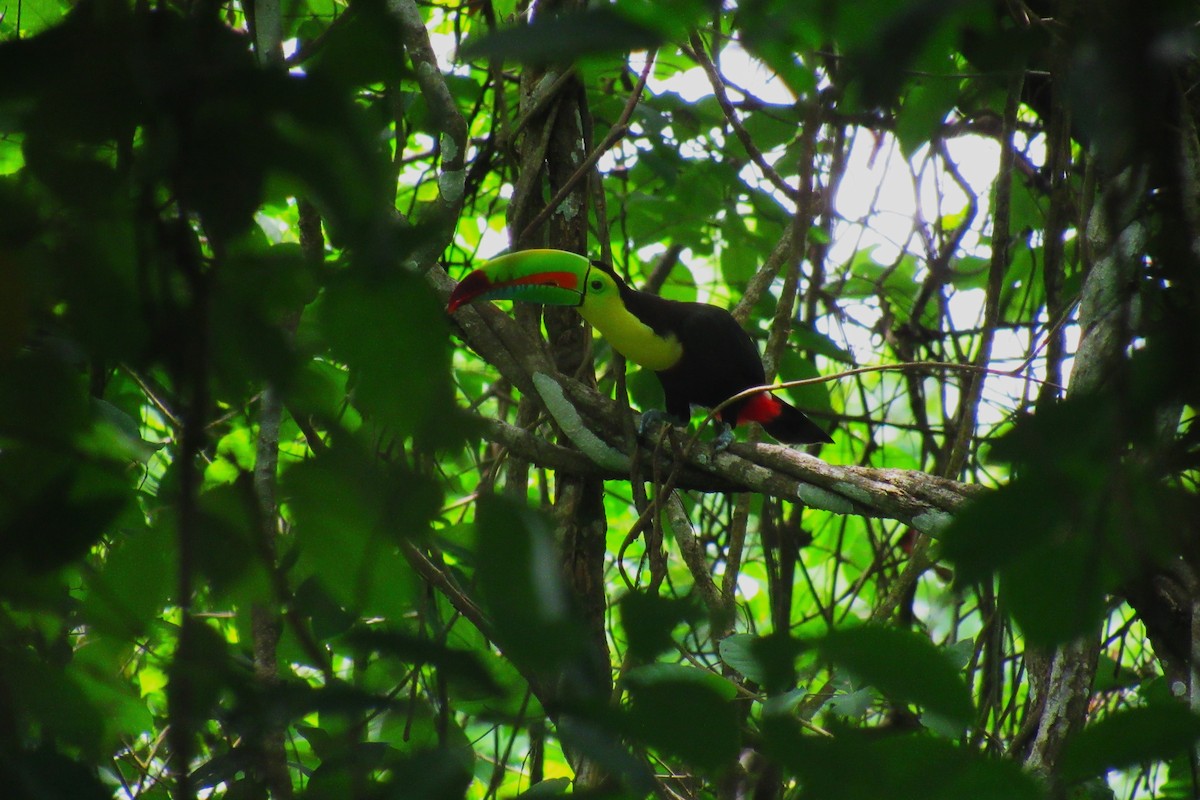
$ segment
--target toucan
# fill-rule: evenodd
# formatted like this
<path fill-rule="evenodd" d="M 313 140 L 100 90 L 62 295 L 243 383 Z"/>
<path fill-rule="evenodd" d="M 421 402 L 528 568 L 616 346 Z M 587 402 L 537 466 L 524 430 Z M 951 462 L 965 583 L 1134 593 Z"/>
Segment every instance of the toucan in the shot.
<path fill-rule="evenodd" d="M 475 300 L 504 298 L 551 305 L 573 306 L 623 357 L 655 373 L 663 389 L 667 414 L 686 424 L 693 405 L 713 408 L 745 389 L 765 384 L 765 374 L 755 342 L 727 310 L 710 304 L 670 300 L 631 288 L 606 264 L 574 253 L 550 249 L 532 249 L 500 256 L 466 275 L 453 291 L 447 308 L 450 313 Z M 775 440 L 791 444 L 832 443 L 831 437 L 802 412 L 765 390 L 734 403 L 719 412 L 721 421 L 733 425 L 758 421 Z"/>

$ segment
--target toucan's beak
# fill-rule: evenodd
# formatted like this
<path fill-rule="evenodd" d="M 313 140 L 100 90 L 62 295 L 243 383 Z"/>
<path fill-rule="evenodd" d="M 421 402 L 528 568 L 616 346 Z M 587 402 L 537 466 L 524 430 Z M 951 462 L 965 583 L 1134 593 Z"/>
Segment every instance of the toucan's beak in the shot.
<path fill-rule="evenodd" d="M 586 277 L 591 264 L 586 257 L 565 251 L 546 249 L 535 249 L 505 255 L 488 262 L 463 278 L 453 292 L 449 301 L 448 310 L 451 314 L 461 306 L 479 299 L 508 299 L 551 305 L 579 306 L 583 303 Z"/>

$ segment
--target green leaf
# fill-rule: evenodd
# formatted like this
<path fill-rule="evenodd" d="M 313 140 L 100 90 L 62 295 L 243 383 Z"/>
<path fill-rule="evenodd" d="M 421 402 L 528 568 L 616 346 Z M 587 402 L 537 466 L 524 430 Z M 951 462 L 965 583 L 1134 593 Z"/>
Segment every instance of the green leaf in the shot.
<path fill-rule="evenodd" d="M 856 628 L 834 631 L 814 643 L 824 657 L 899 702 L 919 705 L 964 727 L 974 719 L 974 709 L 970 693 L 959 671 L 948 657 L 923 636 L 912 632 L 882 626 L 865 626 Z"/>
<path fill-rule="evenodd" d="M 177 557 L 174 525 L 160 518 L 153 525 L 116 538 L 106 554 L 103 567 L 94 571 L 87 579 L 88 591 L 83 601 L 82 610 L 88 622 L 99 630 L 124 635 L 131 639 L 144 635 L 167 604 L 174 585 L 174 577 L 177 573 Z"/>
<path fill-rule="evenodd" d="M 690 682 L 702 685 L 727 701 L 733 700 L 737 695 L 737 688 L 733 683 L 716 673 L 683 664 L 665 663 L 654 663 L 634 667 L 626 673 L 623 679 L 627 685 L 641 687 L 665 683 L 673 684 Z"/>
<path fill-rule="evenodd" d="M 1056 535 L 1072 520 L 1087 518 L 1086 510 L 1103 500 L 1105 473 L 1095 466 L 1107 460 L 1112 433 L 1116 428 L 1115 408 L 1103 398 L 1084 397 L 1046 407 L 1033 416 L 1025 418 L 991 449 L 991 457 L 1019 465 L 1018 478 L 998 491 L 981 496 L 956 517 L 955 522 L 942 539 L 942 554 L 954 561 L 964 582 L 975 581 L 1022 558 L 1026 552 Z"/>
<path fill-rule="evenodd" d="M 88 402 L 78 373 L 72 371 L 68 365 L 42 352 L 0 362 L 0 436 L 19 438 L 33 436 L 44 441 L 68 443 L 83 430 L 89 421 Z"/>
<path fill-rule="evenodd" d="M 403 436 L 420 431 L 429 434 L 441 427 L 443 439 L 454 439 L 453 431 L 445 429 L 445 409 L 453 404 L 448 383 L 449 361 L 448 330 L 443 310 L 424 282 L 406 272 L 394 271 L 382 276 L 344 275 L 331 282 L 320 311 L 322 327 L 335 353 L 351 367 L 356 403 Z"/>
<path fill-rule="evenodd" d="M 797 137 L 804 121 L 800 107 L 770 104 L 744 117 L 744 128 L 758 147 L 765 152 L 784 146 Z M 786 165 L 780 163 L 780 167 L 795 170 L 795 163 Z"/>
<path fill-rule="evenodd" d="M 719 652 L 723 661 L 749 679 L 762 685 L 768 692 L 775 694 L 789 690 L 796 684 L 796 657 L 807 646 L 804 642 L 782 633 L 775 633 L 761 637 L 745 634 L 733 634 L 720 641 Z"/>
<path fill-rule="evenodd" d="M 1168 779 L 1157 786 L 1156 793 L 1157 800 L 1193 800 L 1195 792 L 1194 763 L 1189 754 L 1183 754 L 1171 760 L 1167 766 Z M 1110 795 L 1089 794 L 1085 800 L 1117 800 L 1110 788 Z M 1098 783 L 1107 788 L 1107 782 L 1103 777 L 1085 782 L 1085 786 L 1093 786 Z"/>
<path fill-rule="evenodd" d="M 789 338 L 796 350 L 808 350 L 815 355 L 821 355 L 847 365 L 855 365 L 854 356 L 849 351 L 835 343 L 829 336 L 813 329 L 808 323 L 796 323 L 790 331 Z"/>
<path fill-rule="evenodd" d="M 249 475 L 243 472 L 237 482 L 216 487 L 201 494 L 198 512 L 199 522 L 206 545 L 200 552 L 197 559 L 199 570 L 216 596 L 227 601 L 238 589 L 264 602 L 271 596 L 269 566 L 263 564 L 262 534 L 260 512 Z"/>
<path fill-rule="evenodd" d="M 661 34 L 643 23 L 636 22 L 609 6 L 597 6 L 581 12 L 551 16 L 539 15 L 532 23 L 499 30 L 477 39 L 470 39 L 461 51 L 463 59 L 498 58 L 536 64 L 572 61 L 583 57 L 655 48 L 662 42 Z"/>
<path fill-rule="evenodd" d="M 961 583 L 984 580 L 997 573 L 1014 618 L 1031 643 L 1051 647 L 1091 628 L 1105 611 L 1106 595 L 1137 574 L 1149 560 L 1168 557 L 1173 547 L 1169 533 L 1188 502 L 1133 459 L 1117 459 L 1136 423 L 1110 395 L 1096 394 L 1046 406 L 1021 422 L 992 448 L 994 458 L 1013 462 L 1016 479 L 994 492 L 979 497 L 958 516 L 942 538 L 942 554 L 954 562 Z"/>
<path fill-rule="evenodd" d="M 932 139 L 955 106 L 958 95 L 958 80 L 954 78 L 934 76 L 919 81 L 909 89 L 897 117 L 896 134 L 905 158 L 911 158 L 917 150 Z M 951 62 L 946 61 L 946 71 L 951 71 L 953 66 Z"/>
<path fill-rule="evenodd" d="M 655 783 L 644 759 L 632 756 L 618 736 L 617 725 L 607 718 L 594 720 L 581 715 L 563 714 L 557 725 L 559 735 L 566 746 L 586 755 L 609 774 L 617 778 L 630 789 L 634 796 L 641 797 L 653 793 Z"/>
<path fill-rule="evenodd" d="M 93 452 L 103 453 L 111 456 L 145 463 L 162 448 L 162 444 L 152 443 L 142 438 L 139 425 L 131 416 L 115 405 L 101 398 L 90 398 L 95 425 L 90 435 L 94 447 L 88 448 Z"/>
<path fill-rule="evenodd" d="M 376 463 L 350 443 L 344 443 L 290 469 L 284 474 L 282 495 L 294 517 L 301 575 L 316 575 L 338 604 L 353 611 L 395 619 L 402 618 L 410 609 L 412 573 L 398 548 L 402 539 L 421 536 L 438 508 L 438 493 L 428 482 L 400 468 Z"/>
<path fill-rule="evenodd" d="M 1042 647 L 1050 647 L 1067 642 L 1100 624 L 1106 605 L 1106 587 L 1111 581 L 1107 569 L 1102 568 L 1104 557 L 1092 537 L 1078 533 L 1057 532 L 1000 571 L 1000 589 L 1008 604 L 1013 618 L 1030 644 Z"/>
<path fill-rule="evenodd" d="M 974 289 L 982 289 L 986 287 L 990 268 L 990 259 L 974 256 L 966 255 L 954 260 L 952 265 L 951 282 L 954 287 L 961 290 Z"/>
<path fill-rule="evenodd" d="M 1110 656 L 1105 653 L 1099 653 L 1093 688 L 1093 692 L 1111 692 L 1133 688 L 1142 684 L 1144 679 L 1137 671 L 1127 666 L 1121 665 Z"/>
<path fill-rule="evenodd" d="M 832 713 L 850 720 L 860 720 L 865 716 L 877 699 L 875 691 L 869 688 L 863 688 L 853 691 L 836 694 L 825 704 L 825 708 Z"/>
<path fill-rule="evenodd" d="M 827 381 L 807 385 L 791 387 L 785 390 L 792 403 L 803 410 L 834 416 L 830 388 L 831 383 Z M 782 381 L 809 380 L 821 377 L 814 362 L 810 359 L 802 357 L 795 351 L 789 348 L 783 351 L 778 375 Z"/>
<path fill-rule="evenodd" d="M 401 800 L 457 800 L 465 796 L 473 778 L 474 754 L 468 743 L 457 747 L 440 746 L 415 753 L 389 765 L 388 796 Z"/>
<path fill-rule="evenodd" d="M 740 748 L 740 734 L 736 710 L 731 702 L 719 693 L 703 679 L 675 675 L 647 681 L 634 681 L 629 684 L 630 705 L 626 721 L 630 735 L 665 754 L 676 756 L 699 770 L 715 773 L 727 767 L 735 761 Z"/>
<path fill-rule="evenodd" d="M 986 6 L 979 0 L 948 4 L 934 0 L 894 3 L 887 0 L 866 0 L 862 2 L 837 4 L 832 35 L 846 54 L 844 63 L 845 77 L 854 83 L 853 92 L 866 107 L 890 107 L 902 93 L 913 72 L 926 72 L 941 76 L 953 68 L 952 57 L 957 51 L 957 40 L 961 29 L 978 19 L 986 19 Z"/>
<path fill-rule="evenodd" d="M 85 759 L 75 760 L 49 746 L 44 746 L 36 750 L 11 752 L 0 763 L 0 782 L 19 797 L 35 797 L 39 800 L 111 800 L 113 792 L 98 779 L 93 763 Z M 36 787 L 36 794 L 24 795 L 18 787 Z"/>
<path fill-rule="evenodd" d="M 568 790 L 572 784 L 569 778 L 551 778 L 539 782 L 526 791 L 516 796 L 515 800 L 542 800 L 542 798 L 561 797 L 568 796 Z"/>
<path fill-rule="evenodd" d="M 393 15 L 386 13 L 384 4 L 379 2 L 358 2 L 339 24 L 327 26 L 325 35 L 306 68 L 310 75 L 350 86 L 361 86 L 377 83 L 397 85 L 404 79 L 413 77 L 405 62 L 399 28 Z"/>
<path fill-rule="evenodd" d="M 1012 178 L 1012 193 L 1010 230 L 1015 233 L 1040 230 L 1044 229 L 1046 213 L 1041 206 L 1045 201 L 1040 193 L 1035 192 L 1034 188 L 1030 186 L 1028 180 L 1015 171 Z"/>
<path fill-rule="evenodd" d="M 296 612 L 311 625 L 312 632 L 318 641 L 325 642 L 342 635 L 348 631 L 356 624 L 358 617 L 341 606 L 323 582 L 315 576 L 305 579 L 296 589 L 293 599 Z"/>
<path fill-rule="evenodd" d="M 27 724 L 32 723 L 47 734 L 50 741 L 58 740 L 91 757 L 98 757 L 104 748 L 104 720 L 98 708 L 90 701 L 74 670 L 51 669 L 26 648 L 8 648 L 0 652 L 0 665 L 5 671 L 13 718 Z"/>
<path fill-rule="evenodd" d="M 740 22 L 747 47 L 754 53 L 765 48 L 794 55 L 798 52 L 819 48 L 827 42 L 829 34 L 827 24 L 829 15 L 815 13 L 812 5 L 791 0 L 749 0 L 739 6 L 742 18 Z"/>
<path fill-rule="evenodd" d="M 1156 761 L 1164 761 L 1186 751 L 1200 739 L 1200 718 L 1181 705 L 1171 704 L 1121 710 L 1086 728 L 1070 740 L 1064 752 L 1062 765 L 1064 780 L 1075 781 L 1101 775 L 1110 770 L 1118 770 Z"/>
<path fill-rule="evenodd" d="M 801 779 L 803 800 L 843 800 L 847 798 L 871 798 L 875 800 L 960 800 L 968 797 L 974 800 L 1043 800 L 1042 788 L 1013 761 L 989 758 L 972 749 L 961 747 L 945 739 L 922 736 L 870 736 L 852 730 L 833 737 L 802 735 L 796 721 L 787 717 L 769 717 L 762 722 L 766 752 Z"/>
<path fill-rule="evenodd" d="M 22 0 L 20 16 L 15 13 L 7 13 L 0 17 L 0 40 L 6 41 L 18 38 L 18 19 L 20 25 L 19 32 L 22 37 L 28 37 L 62 21 L 63 16 L 70 8 L 70 4 L 59 0 Z"/>
<path fill-rule="evenodd" d="M 127 479 L 119 467 L 84 459 L 77 455 L 23 447 L 10 447 L 0 451 L 0 577 L 0 593 L 4 584 L 26 571 L 44 572 L 58 568 L 82 556 L 122 514 L 130 512 L 133 496 Z"/>
<path fill-rule="evenodd" d="M 193 618 L 184 617 L 180 628 L 186 628 L 186 637 L 181 633 L 177 647 L 167 668 L 168 679 L 167 694 L 170 702 L 175 704 L 171 713 L 185 715 L 192 720 L 209 719 L 219 701 L 237 682 L 239 674 L 233 663 L 228 642 L 215 627 Z M 176 692 L 180 683 L 186 683 L 187 692 Z"/>
<path fill-rule="evenodd" d="M 633 591 L 623 596 L 619 602 L 622 626 L 627 638 L 630 655 L 637 660 L 648 661 L 672 647 L 673 642 L 672 633 L 680 623 L 697 621 L 702 615 L 702 610 L 691 597 L 677 599 Z"/>
<path fill-rule="evenodd" d="M 651 409 L 663 409 L 665 405 L 665 396 L 660 382 L 652 371 L 635 367 L 627 361 L 627 390 L 630 396 L 631 403 L 637 408 L 643 411 Z"/>
<path fill-rule="evenodd" d="M 70 675 L 79 686 L 91 707 L 100 712 L 103 728 L 101 747 L 106 749 L 115 748 L 154 729 L 155 719 L 150 709 L 125 676 L 111 671 L 111 666 L 117 658 L 127 658 L 131 649 L 124 643 L 93 640 L 76 652 L 71 665 Z"/>
<path fill-rule="evenodd" d="M 968 584 L 984 579 L 996 570 L 1005 568 L 1024 557 L 1064 521 L 1065 512 L 1061 503 L 1060 487 L 1045 481 L 1017 480 L 992 493 L 980 495 L 958 514 L 939 542 L 942 556 L 955 563 L 957 581 Z"/>
<path fill-rule="evenodd" d="M 722 225 L 722 237 L 725 243 L 720 252 L 721 275 L 726 284 L 732 287 L 744 287 L 756 272 L 759 265 L 759 254 L 752 245 L 753 239 L 738 218 L 730 216 Z"/>
<path fill-rule="evenodd" d="M 676 40 L 686 38 L 688 31 L 711 15 L 712 7 L 711 0 L 616 0 L 614 8 L 627 18 L 657 32 L 666 40 Z"/>
<path fill-rule="evenodd" d="M 500 497 L 484 497 L 478 501 L 477 576 L 502 648 L 514 661 L 540 672 L 561 670 L 572 664 L 586 663 L 588 659 L 583 629 L 561 577 L 561 561 L 546 519 L 537 512 L 517 506 Z"/>
<path fill-rule="evenodd" d="M 734 633 L 721 640 L 718 646 L 718 650 L 722 661 L 748 679 L 760 684 L 764 683 L 764 671 L 756 654 L 753 649 L 753 644 L 759 638 L 750 633 Z"/>
<path fill-rule="evenodd" d="M 440 676 L 470 685 L 476 693 L 493 694 L 499 691 L 499 687 L 473 651 L 455 649 L 427 639 L 394 630 L 361 629 L 351 633 L 346 639 L 349 644 L 363 652 L 370 652 L 392 657 L 420 666 L 426 664 L 436 667 Z"/>
<path fill-rule="evenodd" d="M 299 365 L 295 350 L 286 332 L 292 317 L 317 295 L 317 287 L 313 267 L 297 245 L 285 244 L 259 247 L 243 240 L 236 252 L 232 253 L 215 280 L 210 301 L 214 307 L 211 316 L 213 359 L 219 392 L 238 397 L 252 393 L 265 382 L 269 382 L 285 395 L 291 392 Z"/>

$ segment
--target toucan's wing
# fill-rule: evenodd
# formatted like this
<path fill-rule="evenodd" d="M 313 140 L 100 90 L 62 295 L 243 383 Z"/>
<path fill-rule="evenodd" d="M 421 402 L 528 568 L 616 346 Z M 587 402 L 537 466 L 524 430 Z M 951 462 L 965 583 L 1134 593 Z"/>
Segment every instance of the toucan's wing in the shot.
<path fill-rule="evenodd" d="M 753 341 L 727 312 L 717 307 L 695 303 L 672 303 L 669 332 L 679 341 L 682 353 L 676 365 L 657 373 L 665 393 L 668 412 L 675 416 L 688 417 L 687 407 L 692 404 L 712 408 L 747 387 L 761 384 L 763 380 L 762 365 Z M 660 316 L 658 324 L 665 318 Z"/>

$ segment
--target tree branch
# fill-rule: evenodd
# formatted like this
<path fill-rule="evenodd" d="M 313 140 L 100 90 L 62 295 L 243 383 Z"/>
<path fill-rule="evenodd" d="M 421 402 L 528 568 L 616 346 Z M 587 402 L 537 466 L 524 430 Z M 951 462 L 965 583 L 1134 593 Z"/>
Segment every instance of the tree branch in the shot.
<path fill-rule="evenodd" d="M 647 56 L 646 64 L 619 118 L 603 141 L 597 145 L 570 177 L 558 190 L 550 201 L 523 229 L 516 241 L 522 241 L 538 228 L 554 212 L 580 181 L 586 178 L 599 159 L 621 139 L 628 131 L 628 123 L 636 107 L 654 63 L 654 53 Z"/>
<path fill-rule="evenodd" d="M 705 72 L 713 89 L 716 98 L 727 120 L 752 161 L 777 190 L 794 202 L 799 203 L 801 199 L 800 192 L 781 177 L 775 168 L 766 161 L 765 157 L 739 119 L 726 91 L 724 81 L 714 61 L 708 57 L 704 44 L 698 33 L 693 32 L 690 37 L 692 56 Z"/>
<path fill-rule="evenodd" d="M 679 468 L 676 488 L 713 492 L 751 491 L 791 500 L 801 500 L 813 507 L 834 512 L 900 520 L 925 533 L 938 534 L 965 502 L 988 490 L 984 487 L 941 478 L 920 471 L 833 465 L 802 452 L 776 444 L 733 443 L 726 452 L 714 453 L 710 446 L 700 445 L 678 462 L 664 452 L 662 470 L 669 471 Z M 599 464 L 580 452 L 558 446 L 499 420 L 486 420 L 483 429 L 487 439 L 502 444 L 538 466 L 611 480 L 628 480 L 629 472 L 612 466 Z M 634 446 L 615 423 L 620 410 L 617 404 L 563 375 L 542 378 L 556 381 L 592 432 L 613 450 L 632 459 Z"/>
<path fill-rule="evenodd" d="M 438 177 L 439 196 L 436 214 L 439 229 L 444 228 L 441 236 L 417 249 L 412 257 L 420 267 L 425 267 L 450 243 L 454 227 L 463 207 L 466 173 L 467 125 L 457 106 L 439 66 L 424 22 L 414 0 L 388 0 L 387 7 L 400 26 L 405 48 L 413 64 L 419 86 L 435 125 L 440 132 L 441 171 Z"/>

